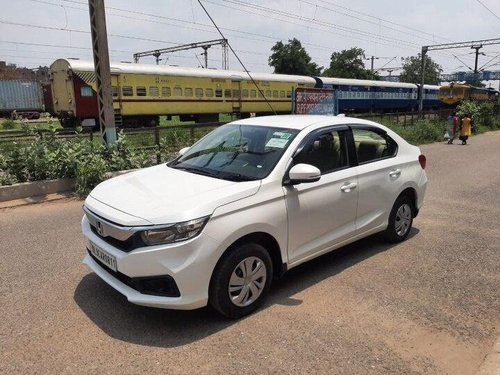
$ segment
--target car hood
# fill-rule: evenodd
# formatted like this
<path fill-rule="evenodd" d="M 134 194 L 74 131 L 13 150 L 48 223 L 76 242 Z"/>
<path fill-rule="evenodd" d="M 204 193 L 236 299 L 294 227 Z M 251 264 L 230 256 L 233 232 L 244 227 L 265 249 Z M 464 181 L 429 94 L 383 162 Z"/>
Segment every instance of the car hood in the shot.
<path fill-rule="evenodd" d="M 122 225 L 165 224 L 186 221 L 212 214 L 217 207 L 254 195 L 258 190 L 261 184 L 260 180 L 254 181 L 234 182 L 196 174 L 171 168 L 163 164 L 115 177 L 100 184 L 91 192 L 85 203 L 87 207 L 103 217 Z"/>

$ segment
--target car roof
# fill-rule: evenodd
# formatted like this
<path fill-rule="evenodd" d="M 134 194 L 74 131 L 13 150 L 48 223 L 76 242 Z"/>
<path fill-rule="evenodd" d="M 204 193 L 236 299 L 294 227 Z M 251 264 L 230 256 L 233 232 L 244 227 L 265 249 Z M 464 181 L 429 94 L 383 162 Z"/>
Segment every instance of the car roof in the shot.
<path fill-rule="evenodd" d="M 264 126 L 282 128 L 287 128 L 301 130 L 311 126 L 343 125 L 354 124 L 360 124 L 373 125 L 381 127 L 380 125 L 363 119 L 340 116 L 310 115 L 275 115 L 273 116 L 266 116 L 249 118 L 235 121 L 230 123 L 236 125 L 245 125 Z"/>

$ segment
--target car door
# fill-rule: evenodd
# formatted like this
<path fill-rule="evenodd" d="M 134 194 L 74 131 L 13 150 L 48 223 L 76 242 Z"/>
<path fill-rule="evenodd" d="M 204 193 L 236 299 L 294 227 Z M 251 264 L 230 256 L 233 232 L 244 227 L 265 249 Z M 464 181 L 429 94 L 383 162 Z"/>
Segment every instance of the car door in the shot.
<path fill-rule="evenodd" d="M 354 234 L 357 202 L 358 197 L 357 186 L 356 167 L 350 166 L 347 149 L 347 127 L 335 127 L 316 132 L 307 138 L 294 157 L 292 165 L 301 163 L 313 165 L 320 169 L 322 174 L 319 181 L 289 186 L 284 186 L 288 223 L 288 254 L 290 264 L 304 261 L 326 251 Z"/>
<path fill-rule="evenodd" d="M 403 184 L 402 174 L 404 169 L 404 163 L 398 163 L 397 152 L 397 144 L 381 129 L 363 125 L 358 126 L 351 126 L 355 149 L 355 153 L 358 163 L 357 169 L 358 177 L 358 203 L 356 225 L 357 233 L 359 234 L 383 228 L 387 222 L 392 207 Z"/>

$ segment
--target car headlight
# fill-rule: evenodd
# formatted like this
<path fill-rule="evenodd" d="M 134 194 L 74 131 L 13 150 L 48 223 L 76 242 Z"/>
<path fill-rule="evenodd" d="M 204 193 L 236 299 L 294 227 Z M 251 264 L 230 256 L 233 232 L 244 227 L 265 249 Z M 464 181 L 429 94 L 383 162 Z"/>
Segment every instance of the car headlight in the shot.
<path fill-rule="evenodd" d="M 145 244 L 149 246 L 153 245 L 173 243 L 190 239 L 195 237 L 200 234 L 208 220 L 209 216 L 170 225 L 164 227 L 152 229 L 141 232 L 141 237 Z"/>

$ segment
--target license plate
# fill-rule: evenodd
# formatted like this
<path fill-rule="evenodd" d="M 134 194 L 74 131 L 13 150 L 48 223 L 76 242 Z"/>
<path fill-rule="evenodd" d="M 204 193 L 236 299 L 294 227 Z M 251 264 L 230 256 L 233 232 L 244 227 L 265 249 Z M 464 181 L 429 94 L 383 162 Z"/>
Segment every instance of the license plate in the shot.
<path fill-rule="evenodd" d="M 98 259 L 104 264 L 114 271 L 117 271 L 116 258 L 105 251 L 93 243 L 89 241 L 89 249 L 94 256 Z"/>

